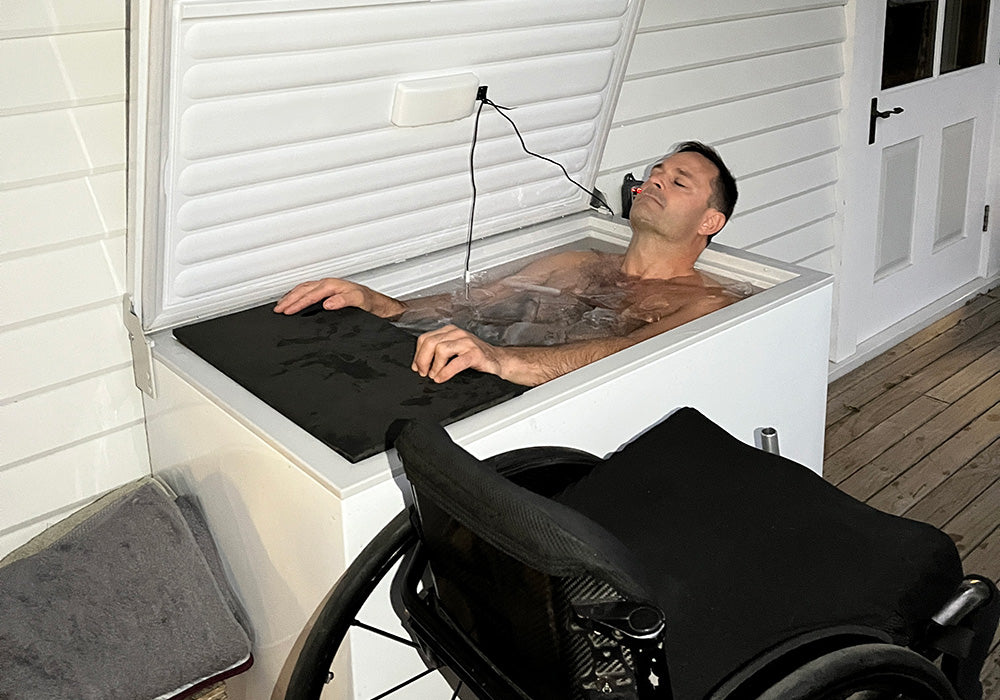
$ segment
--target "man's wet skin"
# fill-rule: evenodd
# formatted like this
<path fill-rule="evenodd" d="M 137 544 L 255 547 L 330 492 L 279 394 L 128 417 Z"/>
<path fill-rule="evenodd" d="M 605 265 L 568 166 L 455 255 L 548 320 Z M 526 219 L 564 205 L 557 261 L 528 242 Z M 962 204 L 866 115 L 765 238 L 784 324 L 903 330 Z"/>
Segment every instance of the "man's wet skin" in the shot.
<path fill-rule="evenodd" d="M 531 345 L 554 345 L 601 337 L 624 336 L 649 323 L 656 323 L 693 305 L 708 302 L 719 308 L 747 296 L 754 291 L 749 284 L 729 281 L 723 282 L 700 273 L 665 280 L 630 277 L 621 271 L 623 256 L 593 251 L 559 254 L 562 263 L 540 271 L 521 273 L 487 284 L 458 289 L 448 295 L 439 295 L 411 307 L 396 320 L 397 325 L 415 332 L 425 332 L 449 323 L 474 333 L 485 341 L 502 346 Z"/>
<path fill-rule="evenodd" d="M 411 369 L 439 384 L 468 369 L 494 374 L 510 381 L 534 387 L 730 304 L 740 295 L 726 295 L 724 288 L 695 269 L 695 263 L 712 237 L 722 229 L 734 208 L 737 195 L 735 181 L 715 151 L 699 142 L 685 142 L 652 168 L 639 197 L 633 203 L 630 219 L 632 234 L 624 257 L 603 259 L 598 252 L 563 253 L 532 263 L 517 275 L 520 281 L 489 285 L 490 303 L 509 298 L 522 319 L 528 314 L 533 320 L 514 321 L 502 330 L 483 329 L 488 340 L 451 322 L 436 328 L 441 319 L 461 316 L 450 301 L 444 314 L 434 308 L 442 302 L 440 296 L 402 301 L 348 280 L 331 278 L 299 284 L 275 305 L 275 312 L 289 314 L 320 301 L 329 310 L 354 306 L 388 319 L 417 315 L 422 324 L 435 316 L 434 327 L 418 336 Z M 543 317 L 559 317 L 563 310 L 583 304 L 591 307 L 578 317 L 562 318 L 555 332 L 534 326 L 543 303 L 538 295 L 569 296 L 571 304 L 544 310 Z M 592 327 L 601 315 L 622 335 L 602 331 L 600 337 L 591 337 Z M 483 316 L 483 310 L 473 307 L 468 317 Z M 493 308 L 509 317 L 511 309 Z"/>

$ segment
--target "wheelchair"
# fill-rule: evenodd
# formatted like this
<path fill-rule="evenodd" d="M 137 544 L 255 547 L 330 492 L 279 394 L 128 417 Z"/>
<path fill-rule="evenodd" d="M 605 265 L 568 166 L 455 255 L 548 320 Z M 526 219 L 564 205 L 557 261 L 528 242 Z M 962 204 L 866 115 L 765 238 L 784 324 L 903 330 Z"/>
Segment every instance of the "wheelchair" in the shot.
<path fill-rule="evenodd" d="M 334 656 L 365 599 L 401 560 L 391 584 L 398 615 L 429 668 L 447 668 L 456 697 L 501 700 L 673 699 L 678 700 L 981 699 L 979 677 L 1000 618 L 1000 595 L 992 580 L 964 575 L 954 543 L 935 527 L 878 511 L 844 494 L 805 467 L 737 440 L 696 410 L 683 407 L 604 460 L 566 448 L 526 448 L 480 461 L 455 444 L 440 426 L 409 421 L 394 441 L 413 491 L 414 503 L 380 532 L 337 582 L 308 636 L 289 682 L 286 699 L 319 698 Z"/>

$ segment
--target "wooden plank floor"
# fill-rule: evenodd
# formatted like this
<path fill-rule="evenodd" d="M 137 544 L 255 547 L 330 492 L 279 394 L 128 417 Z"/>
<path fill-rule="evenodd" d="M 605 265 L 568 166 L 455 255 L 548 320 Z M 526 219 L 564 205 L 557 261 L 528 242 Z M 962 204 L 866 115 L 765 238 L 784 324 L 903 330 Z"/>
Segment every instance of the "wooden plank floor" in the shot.
<path fill-rule="evenodd" d="M 995 288 L 834 382 L 829 386 L 824 476 L 846 492 L 882 510 L 930 523 L 946 531 L 958 545 L 967 573 L 978 573 L 1000 581 L 1000 288 Z M 999 634 L 983 674 L 984 700 L 1000 700 L 1000 638 Z"/>

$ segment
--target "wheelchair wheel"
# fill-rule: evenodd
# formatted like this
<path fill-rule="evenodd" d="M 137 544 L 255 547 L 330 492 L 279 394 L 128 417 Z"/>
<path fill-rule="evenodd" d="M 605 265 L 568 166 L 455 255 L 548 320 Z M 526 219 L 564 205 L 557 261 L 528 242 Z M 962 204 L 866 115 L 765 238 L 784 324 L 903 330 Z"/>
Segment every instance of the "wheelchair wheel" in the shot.
<path fill-rule="evenodd" d="M 414 642 L 369 626 L 358 619 L 359 612 L 382 581 L 388 576 L 400 559 L 414 548 L 418 540 L 408 509 L 402 511 L 379 532 L 342 574 L 327 597 L 313 627 L 308 634 L 287 686 L 285 700 L 318 700 L 325 686 L 331 679 L 330 668 L 351 627 L 358 627 L 423 652 Z M 588 453 L 564 447 L 528 447 L 496 455 L 485 462 L 513 481 L 541 495 L 550 496 L 586 474 L 600 459 Z M 389 696 L 429 673 L 438 671 L 449 677 L 449 684 L 458 687 L 442 699 L 474 696 L 471 690 L 451 675 L 449 669 L 432 666 L 425 653 L 420 653 L 422 660 L 432 667 L 371 699 L 376 700 Z"/>
<path fill-rule="evenodd" d="M 956 693 L 941 671 L 921 655 L 907 648 L 888 644 L 863 644 L 831 652 L 802 666 L 760 695 L 758 700 L 958 700 Z"/>
<path fill-rule="evenodd" d="M 285 696 L 286 700 L 318 700 L 325 685 L 330 679 L 330 667 L 351 626 L 365 626 L 357 620 L 358 613 L 377 586 L 389 573 L 402 556 L 413 547 L 418 537 L 410 521 L 408 510 L 404 510 L 391 520 L 372 540 L 345 571 L 331 591 L 308 636 L 291 675 Z M 408 640 L 398 639 L 401 644 L 412 645 Z M 390 635 L 368 627 L 375 633 Z"/>

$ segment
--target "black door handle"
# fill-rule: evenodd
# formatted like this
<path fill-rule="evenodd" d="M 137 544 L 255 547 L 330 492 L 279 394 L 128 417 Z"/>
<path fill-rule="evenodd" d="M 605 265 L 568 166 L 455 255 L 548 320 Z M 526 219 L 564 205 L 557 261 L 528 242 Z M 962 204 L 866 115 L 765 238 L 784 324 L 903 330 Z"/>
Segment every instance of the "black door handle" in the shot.
<path fill-rule="evenodd" d="M 875 140 L 876 123 L 878 119 L 886 119 L 895 114 L 899 114 L 904 111 L 903 107 L 897 106 L 891 110 L 881 111 L 878 108 L 878 97 L 873 97 L 871 103 L 868 145 L 874 144 Z"/>

